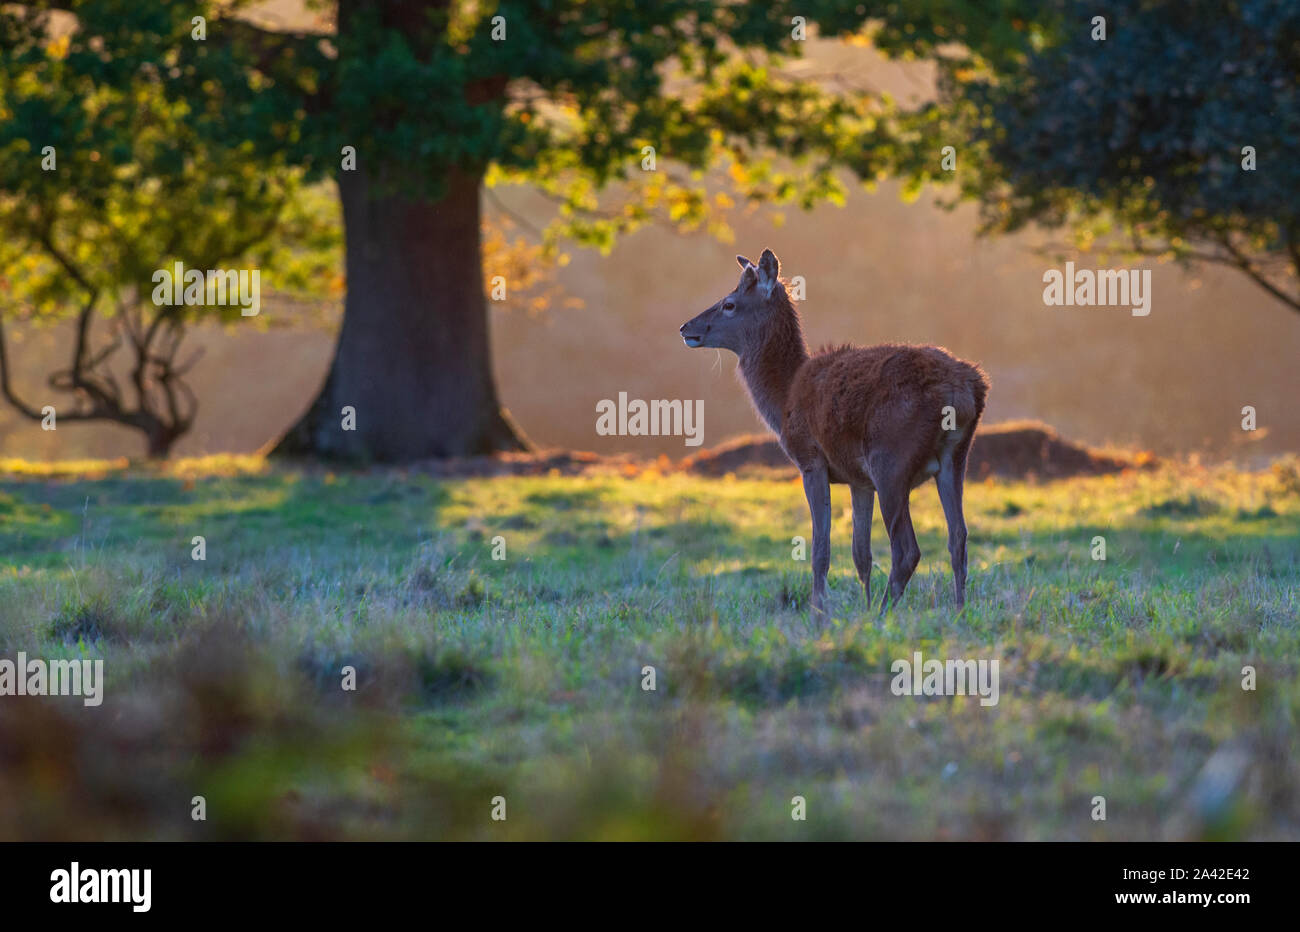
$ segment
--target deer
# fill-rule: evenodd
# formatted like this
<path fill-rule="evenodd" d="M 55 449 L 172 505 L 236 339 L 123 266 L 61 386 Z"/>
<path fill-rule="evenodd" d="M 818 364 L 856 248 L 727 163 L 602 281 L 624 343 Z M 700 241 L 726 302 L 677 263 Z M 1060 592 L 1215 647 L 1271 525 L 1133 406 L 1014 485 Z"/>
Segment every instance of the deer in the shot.
<path fill-rule="evenodd" d="M 963 489 L 967 459 L 989 389 L 988 378 L 978 365 L 957 358 L 941 347 L 890 343 L 861 348 L 846 345 L 827 347 L 810 356 L 804 340 L 800 318 L 781 278 L 778 258 L 765 248 L 756 265 L 744 256 L 735 256 L 742 270 L 736 288 L 678 329 L 687 347 L 727 349 L 738 357 L 737 372 L 760 419 L 778 436 L 781 447 L 800 472 L 812 522 L 812 612 L 826 616 L 826 582 L 830 563 L 831 483 L 850 486 L 852 513 L 852 557 L 869 606 L 871 602 L 871 526 L 877 493 L 893 560 L 879 615 L 898 604 L 921 558 L 908 506 L 911 491 L 934 477 L 946 522 L 957 609 L 964 607 L 967 576 L 967 530 L 963 508 Z"/>

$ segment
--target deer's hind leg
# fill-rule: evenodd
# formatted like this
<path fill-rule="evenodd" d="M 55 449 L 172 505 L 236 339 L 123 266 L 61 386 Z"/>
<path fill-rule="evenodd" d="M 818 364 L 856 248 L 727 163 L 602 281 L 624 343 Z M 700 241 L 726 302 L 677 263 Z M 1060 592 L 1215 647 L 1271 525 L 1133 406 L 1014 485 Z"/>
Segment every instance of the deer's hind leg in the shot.
<path fill-rule="evenodd" d="M 964 605 L 967 574 L 967 527 L 964 519 L 963 496 L 964 479 L 969 451 L 973 440 L 975 425 L 972 421 L 966 432 L 947 454 L 941 457 L 936 482 L 948 529 L 948 545 L 953 573 L 956 604 L 960 607 Z"/>
<path fill-rule="evenodd" d="M 879 451 L 869 455 L 867 463 L 869 476 L 879 495 L 881 514 L 889 536 L 891 552 L 891 567 L 887 589 L 882 600 L 880 610 L 881 615 L 899 601 L 920 560 L 920 552 L 910 516 L 909 497 L 913 482 L 930 452 L 919 445 L 911 451 Z"/>
<path fill-rule="evenodd" d="M 920 560 L 920 552 L 911 520 L 908 497 L 910 490 L 905 482 L 886 488 L 879 488 L 882 514 L 889 534 L 892 561 L 887 590 L 882 600 L 880 611 L 882 616 L 891 605 L 899 601 Z"/>

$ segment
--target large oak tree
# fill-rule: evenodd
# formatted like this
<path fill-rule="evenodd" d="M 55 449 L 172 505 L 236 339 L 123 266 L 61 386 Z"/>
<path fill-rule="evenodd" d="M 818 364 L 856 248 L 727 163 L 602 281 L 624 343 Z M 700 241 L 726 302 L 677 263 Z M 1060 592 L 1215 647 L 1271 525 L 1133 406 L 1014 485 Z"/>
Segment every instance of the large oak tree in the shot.
<path fill-rule="evenodd" d="M 784 78 L 779 67 L 811 34 L 860 36 L 868 8 L 852 2 L 717 3 L 694 0 L 481 3 L 343 0 L 323 6 L 319 31 L 270 28 L 244 3 L 74 2 L 7 6 L 3 15 L 11 25 L 62 7 L 76 19 L 60 78 L 73 83 L 87 75 L 125 87 L 142 81 L 186 110 L 186 129 L 197 145 L 236 154 L 254 164 L 302 169 L 311 177 L 336 177 L 343 209 L 347 289 L 344 319 L 331 367 L 319 394 L 278 447 L 283 452 L 389 461 L 505 450 L 521 443 L 502 411 L 493 382 L 481 264 L 480 196 L 485 183 L 527 182 L 557 202 L 557 222 L 546 234 L 604 246 L 617 234 L 655 218 L 687 228 L 721 226 L 702 176 L 710 168 L 726 168 L 741 200 L 814 202 L 843 195 L 840 167 L 873 179 L 888 165 L 891 107 L 868 92 L 828 90 L 813 81 Z M 951 34 L 882 4 L 875 37 L 885 48 L 922 48 Z M 107 121 L 101 157 L 126 164 L 133 158 L 127 121 Z M 41 119 L 68 120 L 68 113 L 39 113 L 39 101 L 25 116 L 32 146 L 39 149 Z M 354 408 L 356 430 L 340 430 L 343 407 Z M 104 113 L 76 113 L 75 119 L 102 119 Z"/>

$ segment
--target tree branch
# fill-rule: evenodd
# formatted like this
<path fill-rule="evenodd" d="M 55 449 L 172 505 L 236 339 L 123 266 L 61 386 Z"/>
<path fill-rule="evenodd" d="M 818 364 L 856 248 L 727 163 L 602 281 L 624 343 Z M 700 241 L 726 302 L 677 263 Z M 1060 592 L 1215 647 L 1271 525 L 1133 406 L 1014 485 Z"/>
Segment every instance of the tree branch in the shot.
<path fill-rule="evenodd" d="M 13 390 L 10 379 L 10 371 L 7 359 L 6 346 L 3 324 L 3 315 L 0 313 L 0 390 L 11 405 L 22 414 L 30 419 L 39 421 L 43 419 L 41 412 L 22 401 Z"/>
<path fill-rule="evenodd" d="M 1295 310 L 1300 311 L 1300 298 L 1289 295 L 1267 278 L 1245 254 L 1232 244 L 1229 233 L 1225 232 L 1220 235 L 1219 240 L 1238 268 L 1265 290 Z"/>

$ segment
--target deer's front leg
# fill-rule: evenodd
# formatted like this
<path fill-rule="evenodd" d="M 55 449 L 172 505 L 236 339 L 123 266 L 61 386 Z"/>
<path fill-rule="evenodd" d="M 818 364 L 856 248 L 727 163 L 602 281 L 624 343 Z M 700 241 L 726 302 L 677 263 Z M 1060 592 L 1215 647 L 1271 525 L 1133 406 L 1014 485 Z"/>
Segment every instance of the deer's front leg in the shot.
<path fill-rule="evenodd" d="M 826 581 L 829 567 L 831 510 L 828 470 L 824 464 L 802 471 L 803 484 L 811 515 L 813 536 L 812 560 L 813 583 L 811 605 L 814 614 L 825 615 Z"/>

